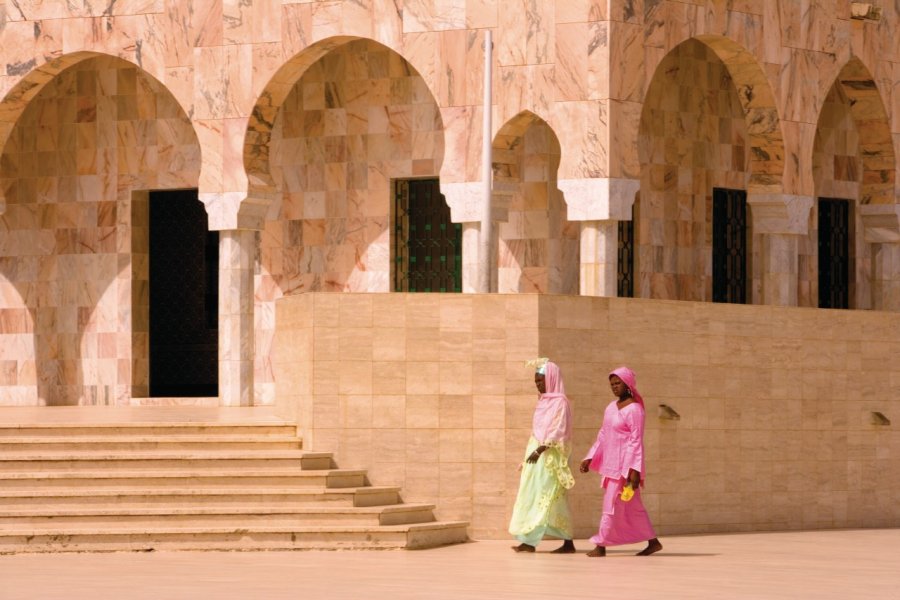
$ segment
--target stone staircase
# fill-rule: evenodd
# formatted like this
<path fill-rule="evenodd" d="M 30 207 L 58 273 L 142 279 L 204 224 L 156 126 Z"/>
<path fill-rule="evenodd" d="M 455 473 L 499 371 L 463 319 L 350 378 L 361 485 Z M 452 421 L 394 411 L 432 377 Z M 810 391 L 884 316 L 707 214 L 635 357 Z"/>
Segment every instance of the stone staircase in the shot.
<path fill-rule="evenodd" d="M 397 487 L 368 486 L 365 471 L 336 468 L 330 453 L 304 451 L 293 426 L 276 424 L 202 423 L 0 424 L 0 553 L 27 552 L 154 550 L 247 550 L 262 549 L 423 548 L 466 541 L 466 522 L 436 522 L 431 504 L 402 504 Z"/>

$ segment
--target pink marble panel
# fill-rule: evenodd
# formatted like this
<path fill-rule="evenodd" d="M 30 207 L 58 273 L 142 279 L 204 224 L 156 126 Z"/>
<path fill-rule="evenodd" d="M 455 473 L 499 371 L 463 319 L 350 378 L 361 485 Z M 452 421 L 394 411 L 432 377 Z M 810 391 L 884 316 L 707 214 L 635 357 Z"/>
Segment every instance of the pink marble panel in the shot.
<path fill-rule="evenodd" d="M 110 58 L 89 59 L 60 74 L 34 98 L 18 121 L 0 164 L 21 164 L 15 175 L 20 189 L 33 191 L 7 198 L 11 221 L 21 234 L 2 247 L 3 255 L 36 269 L 31 274 L 23 266 L 5 274 L 20 290 L 35 319 L 27 326 L 31 346 L 19 354 L 16 387 L 29 391 L 12 393 L 9 401 L 48 404 L 103 404 L 128 403 L 132 394 L 145 392 L 146 370 L 145 350 L 146 338 L 132 332 L 144 331 L 146 317 L 146 228 L 144 218 L 132 219 L 132 211 L 146 211 L 146 206 L 132 190 L 157 187 L 161 179 L 154 170 L 161 150 L 166 159 L 167 175 L 179 187 L 196 186 L 200 152 L 189 122 L 174 100 L 159 84 L 128 63 Z M 51 146 L 29 144 L 48 127 L 57 131 Z M 40 379 L 28 378 L 37 357 L 48 366 Z M 42 163 L 17 160 L 17 156 L 41 156 Z"/>

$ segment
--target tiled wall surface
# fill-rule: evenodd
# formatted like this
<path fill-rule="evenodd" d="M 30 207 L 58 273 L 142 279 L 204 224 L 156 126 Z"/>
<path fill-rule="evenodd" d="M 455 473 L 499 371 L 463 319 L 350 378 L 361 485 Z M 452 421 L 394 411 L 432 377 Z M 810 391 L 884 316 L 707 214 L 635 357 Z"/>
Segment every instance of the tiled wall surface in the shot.
<path fill-rule="evenodd" d="M 660 64 L 644 103 L 641 124 L 640 148 L 642 152 L 641 189 L 636 230 L 636 266 L 635 297 L 710 301 L 712 296 L 712 188 L 746 189 L 749 178 L 749 157 L 746 125 L 736 88 L 726 66 L 710 47 L 696 41 L 689 41 L 677 47 Z"/>
<path fill-rule="evenodd" d="M 312 65 L 294 87 L 279 112 L 273 131 L 272 153 L 279 193 L 269 212 L 261 240 L 259 273 L 256 278 L 256 332 L 255 404 L 271 404 L 274 398 L 271 346 L 275 300 L 285 294 L 308 291 L 388 292 L 390 283 L 392 180 L 406 178 L 437 177 L 443 150 L 442 125 L 439 110 L 425 82 L 399 54 L 374 42 L 357 41 L 338 48 Z"/>
<path fill-rule="evenodd" d="M 495 188 L 499 194 L 508 193 L 509 198 L 502 198 L 508 209 L 505 220 L 499 225 L 498 272 L 498 291 L 502 293 L 578 293 L 578 223 L 566 220 L 566 206 L 562 194 L 557 187 L 557 174 L 561 152 L 558 139 L 546 122 L 536 117 L 516 118 L 500 131 L 495 139 L 493 160 Z"/>
<path fill-rule="evenodd" d="M 660 533 L 892 526 L 900 525 L 899 437 L 895 428 L 870 424 L 872 410 L 896 419 L 900 411 L 900 368 L 892 357 L 899 351 L 900 319 L 894 314 L 630 299 L 609 299 L 552 295 L 300 294 L 277 302 L 278 410 L 295 417 L 312 448 L 334 451 L 341 467 L 367 467 L 374 483 L 402 485 L 405 500 L 437 502 L 439 517 L 470 519 L 475 538 L 503 538 L 517 488 L 516 465 L 522 460 L 535 400 L 532 375 L 524 361 L 546 355 L 559 363 L 576 418 L 573 465 L 589 450 L 609 397 L 607 372 L 624 363 L 635 369 L 647 409 L 647 486 L 644 500 Z M 599 516 L 601 495 L 596 475 L 578 475 L 571 496 L 578 537 L 590 534 Z M 668 404 L 680 414 L 680 421 L 659 419 L 658 404 Z"/>
<path fill-rule="evenodd" d="M 200 148 L 187 116 L 166 89 L 129 62 L 110 57 L 92 58 L 68 69 L 41 90 L 18 121 L 2 153 L 0 180 L 6 199 L 0 248 L 0 273 L 3 302 L 0 312 L 0 353 L 3 357 L 0 405 L 117 404 L 147 394 L 148 371 L 147 352 L 149 320 L 147 198 L 140 190 L 195 187 L 200 167 Z"/>
<path fill-rule="evenodd" d="M 709 299 L 709 206 L 712 186 L 747 188 L 748 194 L 810 200 L 840 184 L 858 205 L 894 206 L 900 141 L 900 47 L 896 43 L 899 7 L 885 2 L 880 21 L 851 19 L 847 0 L 810 3 L 700 0 L 541 0 L 516 2 L 424 0 L 265 0 L 235 4 L 212 0 L 122 0 L 114 3 L 0 2 L 0 226 L 1 293 L 0 404 L 125 402 L 146 388 L 145 330 L 146 256 L 139 215 L 146 190 L 197 186 L 213 228 L 222 231 L 222 270 L 220 393 L 225 404 L 271 403 L 276 395 L 272 363 L 273 301 L 287 290 L 385 291 L 389 280 L 390 178 L 438 175 L 454 220 L 464 223 L 466 282 L 471 283 L 479 219 L 484 38 L 486 29 L 494 31 L 493 130 L 495 148 L 518 144 L 507 164 L 520 167 L 506 220 L 498 225 L 498 281 L 503 291 L 573 293 L 580 272 L 611 274 L 612 233 L 629 198 L 603 197 L 640 188 L 638 296 L 701 301 Z M 857 306 L 900 310 L 900 225 L 894 213 L 873 229 L 856 219 Z M 814 230 L 752 240 L 752 299 L 761 303 L 761 281 L 777 282 L 794 304 L 814 303 Z M 857 187 L 848 184 L 855 154 Z M 834 175 L 818 168 L 832 157 Z"/>

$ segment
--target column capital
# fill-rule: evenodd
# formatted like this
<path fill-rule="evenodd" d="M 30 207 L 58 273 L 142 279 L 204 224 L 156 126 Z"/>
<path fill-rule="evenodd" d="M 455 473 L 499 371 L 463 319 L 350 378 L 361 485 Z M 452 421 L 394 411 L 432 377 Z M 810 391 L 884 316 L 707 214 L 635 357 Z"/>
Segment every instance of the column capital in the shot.
<path fill-rule="evenodd" d="M 892 204 L 866 204 L 859 207 L 863 224 L 864 234 L 864 241 L 868 243 L 900 243 L 900 205 Z"/>
<path fill-rule="evenodd" d="M 265 218 L 269 208 L 275 198 L 275 193 L 265 194 L 256 193 L 251 197 L 245 192 L 200 192 L 198 196 L 200 201 L 204 204 L 208 217 L 209 231 L 236 230 L 260 230 L 264 229 Z"/>
<path fill-rule="evenodd" d="M 809 231 L 809 215 L 815 199 L 809 196 L 774 193 L 749 193 L 746 201 L 750 207 L 754 233 L 773 234 L 807 235 Z"/>
<path fill-rule="evenodd" d="M 636 194 L 640 188 L 640 181 L 636 179 L 620 178 L 585 178 L 581 179 L 567 179 L 558 181 L 558 188 L 563 192 L 567 207 L 567 217 L 569 221 L 630 221 L 632 217 L 632 209 Z"/>
<path fill-rule="evenodd" d="M 480 223 L 482 216 L 482 206 L 484 193 L 482 181 L 468 182 L 446 182 L 440 181 L 440 189 L 451 212 L 451 221 L 455 223 Z M 519 190 L 519 184 L 499 182 L 494 181 L 492 193 L 492 220 L 500 222 L 507 221 L 512 196 Z"/>

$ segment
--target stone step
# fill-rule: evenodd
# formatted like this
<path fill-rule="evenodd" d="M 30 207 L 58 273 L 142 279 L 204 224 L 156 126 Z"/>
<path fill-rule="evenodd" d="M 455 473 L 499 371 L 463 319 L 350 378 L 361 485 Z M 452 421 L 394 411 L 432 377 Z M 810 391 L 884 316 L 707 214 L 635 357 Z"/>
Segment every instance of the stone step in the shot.
<path fill-rule="evenodd" d="M 332 453 L 281 450 L 235 451 L 210 450 L 206 451 L 136 452 L 75 454 L 55 453 L 20 454 L 13 456 L 0 456 L 0 474 L 23 472 L 48 473 L 62 471 L 101 469 L 111 471 L 141 469 L 161 471 L 176 470 L 200 470 L 226 467 L 253 471 L 265 468 L 303 469 L 308 470 L 332 468 L 333 464 Z"/>
<path fill-rule="evenodd" d="M 371 507 L 331 507 L 309 506 L 292 509 L 281 507 L 255 506 L 158 507 L 148 508 L 102 507 L 98 508 L 76 507 L 36 507 L 12 510 L 0 509 L 0 531 L 8 531 L 10 527 L 27 525 L 35 530 L 55 529 L 62 526 L 89 531 L 104 531 L 118 526 L 151 527 L 162 525 L 185 527 L 245 527 L 255 525 L 312 525 L 316 524 L 355 525 L 399 525 L 435 521 L 433 514 L 434 504 L 399 504 L 393 506 Z"/>
<path fill-rule="evenodd" d="M 274 436 L 278 437 L 296 436 L 296 426 L 277 423 L 270 424 L 248 423 L 209 423 L 191 422 L 187 423 L 171 422 L 143 422 L 139 423 L 38 423 L 18 424 L 0 423 L 0 438 L 43 437 L 60 437 L 70 440 L 83 437 L 94 438 L 102 436 L 126 436 L 135 437 L 158 436 L 172 437 L 187 436 L 254 436 L 259 437 Z"/>
<path fill-rule="evenodd" d="M 157 526 L 151 528 L 129 527 L 114 527 L 101 532 L 88 532 L 64 526 L 46 530 L 37 530 L 26 525 L 5 527 L 0 533 L 0 554 L 31 552 L 187 550 L 277 550 L 300 549 L 417 549 L 464 542 L 468 539 L 466 531 L 467 522 L 441 521 L 428 523 L 373 527 L 356 525 L 344 526 L 332 525 L 310 526 L 258 525 L 250 527 L 218 527 L 184 528 Z"/>
<path fill-rule="evenodd" d="M 395 505 L 399 503 L 399 487 L 381 486 L 330 489 L 274 488 L 171 489 L 134 486 L 129 488 L 111 489 L 76 489 L 72 488 L 56 489 L 30 489 L 16 490 L 0 489 L 0 511 L 10 511 L 37 507 L 58 508 L 71 507 L 94 508 L 124 507 L 139 508 L 174 506 L 179 508 L 217 506 L 238 506 L 261 505 L 273 507 L 297 507 L 313 505 L 328 506 L 366 507 Z"/>
<path fill-rule="evenodd" d="M 306 470 L 295 468 L 263 468 L 252 470 L 240 468 L 218 466 L 200 470 L 147 471 L 143 470 L 127 471 L 123 470 L 113 471 L 105 468 L 49 472 L 0 472 L 0 490 L 42 490 L 75 488 L 83 490 L 116 489 L 136 486 L 163 489 L 207 489 L 212 488 L 242 491 L 259 487 L 304 488 L 355 488 L 365 486 L 366 472 L 362 470 L 334 469 Z"/>
<path fill-rule="evenodd" d="M 154 435 L 131 436 L 118 434 L 105 436 L 83 436 L 70 439 L 62 436 L 4 437 L 0 437 L 0 457 L 16 457 L 20 455 L 50 454 L 51 455 L 64 453 L 68 456 L 86 454 L 111 454 L 125 452 L 141 452 L 160 451 L 175 452 L 239 450 L 296 450 L 302 448 L 302 440 L 295 436 L 212 435 L 190 435 L 176 436 Z"/>

